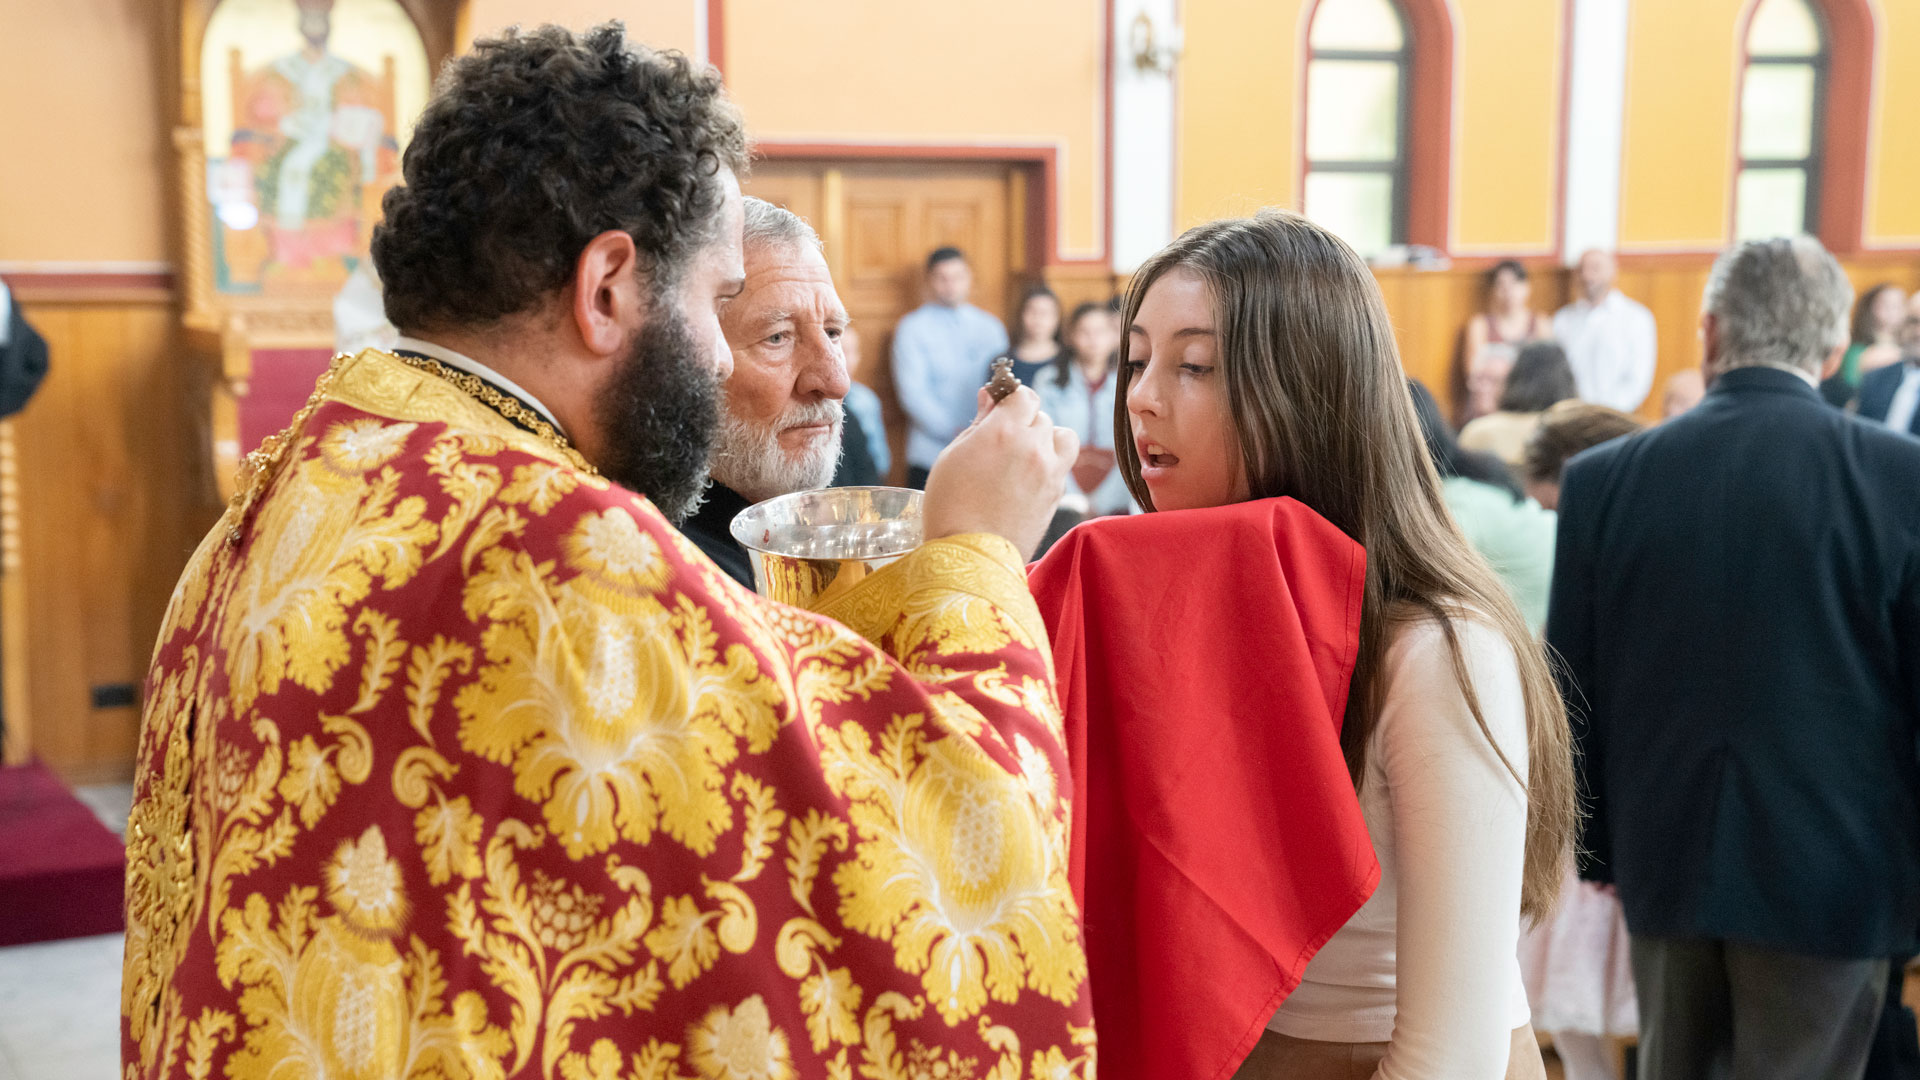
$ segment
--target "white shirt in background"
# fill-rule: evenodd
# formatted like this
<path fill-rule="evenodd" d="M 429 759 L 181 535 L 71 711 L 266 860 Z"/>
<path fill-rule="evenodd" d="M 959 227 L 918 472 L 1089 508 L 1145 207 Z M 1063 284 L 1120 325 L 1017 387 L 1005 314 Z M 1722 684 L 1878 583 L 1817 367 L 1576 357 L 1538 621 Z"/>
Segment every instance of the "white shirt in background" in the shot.
<path fill-rule="evenodd" d="M 1901 381 L 1890 401 L 1885 423 L 1890 429 L 1903 433 L 1911 433 L 1915 413 L 1920 410 L 1920 364 L 1908 360 L 1904 365 Z"/>
<path fill-rule="evenodd" d="M 1649 309 L 1614 289 L 1596 304 L 1583 299 L 1560 309 L 1553 318 L 1553 333 L 1565 350 L 1581 399 L 1633 414 L 1652 390 L 1656 367 L 1657 335 L 1655 320 Z"/>
<path fill-rule="evenodd" d="M 1516 1029 L 1530 1021 L 1530 1011 L 1517 957 L 1526 830 L 1527 721 L 1516 659 L 1502 634 L 1477 620 L 1452 622 L 1486 723 L 1522 780 L 1511 775 L 1474 719 L 1456 679 L 1444 631 L 1433 619 L 1422 619 L 1399 629 L 1387 652 L 1385 698 L 1371 741 L 1359 800 L 1382 874 L 1374 895 L 1308 964 L 1302 982 L 1269 1022 L 1269 1029 L 1295 1038 L 1335 1042 L 1390 1042 L 1377 1080 L 1502 1077 Z"/>

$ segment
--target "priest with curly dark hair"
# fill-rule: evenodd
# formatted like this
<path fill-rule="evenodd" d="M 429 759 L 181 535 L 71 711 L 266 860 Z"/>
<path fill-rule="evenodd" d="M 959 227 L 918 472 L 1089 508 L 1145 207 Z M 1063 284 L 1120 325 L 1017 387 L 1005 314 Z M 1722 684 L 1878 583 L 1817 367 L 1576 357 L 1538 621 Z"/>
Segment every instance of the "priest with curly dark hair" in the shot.
<path fill-rule="evenodd" d="M 718 313 L 743 286 L 741 177 L 748 154 L 740 117 L 712 70 L 630 44 L 614 23 L 577 36 L 553 27 L 483 42 L 451 64 L 416 129 L 372 246 L 399 345 L 338 358 L 290 427 L 249 456 L 227 514 L 199 548 L 173 596 L 149 677 L 129 846 L 122 1046 L 126 1078 L 849 1077 L 991 1068 L 997 1075 L 1093 1075 L 1087 966 L 1069 873 L 1072 792 L 1045 633 L 1023 575 L 1078 447 L 1042 417 L 1029 389 L 984 412 L 932 470 L 920 549 L 866 579 L 821 615 L 765 601 L 727 577 L 674 527 L 700 500 L 731 356 Z"/>

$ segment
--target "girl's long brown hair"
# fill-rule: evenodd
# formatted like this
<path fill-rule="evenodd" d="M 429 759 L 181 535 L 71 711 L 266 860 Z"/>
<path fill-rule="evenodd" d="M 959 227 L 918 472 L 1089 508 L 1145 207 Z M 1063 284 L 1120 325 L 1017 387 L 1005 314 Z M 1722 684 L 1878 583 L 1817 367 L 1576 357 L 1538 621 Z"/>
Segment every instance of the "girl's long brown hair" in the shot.
<path fill-rule="evenodd" d="M 1551 909 L 1571 850 L 1577 817 L 1568 720 L 1545 653 L 1494 572 L 1466 541 L 1446 506 L 1417 422 L 1380 290 L 1366 266 L 1347 244 L 1298 215 L 1269 209 L 1250 219 L 1216 221 L 1190 230 L 1138 269 L 1128 289 L 1124 326 L 1131 326 L 1150 287 L 1172 268 L 1194 271 L 1208 284 L 1215 311 L 1220 365 L 1252 499 L 1290 495 L 1310 507 L 1365 547 L 1367 556 L 1359 651 L 1340 741 L 1357 788 L 1383 701 L 1386 653 L 1393 630 L 1410 618 L 1432 616 L 1447 636 L 1456 676 L 1482 733 L 1493 742 L 1462 656 L 1454 619 L 1470 618 L 1489 623 L 1507 639 L 1518 665 L 1527 717 L 1527 827 L 1522 912 L 1537 921 Z M 1123 338 L 1115 418 L 1119 462 L 1130 491 L 1143 507 L 1153 508 L 1130 430 L 1128 338 Z M 1520 772 L 1495 742 L 1493 749 L 1517 780 Z"/>

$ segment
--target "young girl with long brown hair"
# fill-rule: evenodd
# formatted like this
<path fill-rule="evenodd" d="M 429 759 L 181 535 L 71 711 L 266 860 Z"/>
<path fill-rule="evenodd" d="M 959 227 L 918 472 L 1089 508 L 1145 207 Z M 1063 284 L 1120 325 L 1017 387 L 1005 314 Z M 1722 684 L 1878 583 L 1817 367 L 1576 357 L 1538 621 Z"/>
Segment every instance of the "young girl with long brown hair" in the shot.
<path fill-rule="evenodd" d="M 1341 740 L 1382 873 L 1375 895 L 1317 954 L 1238 1075 L 1245 1077 L 1357 1077 L 1484 1078 L 1542 1076 L 1515 953 L 1523 915 L 1537 919 L 1550 908 L 1568 858 L 1576 817 L 1567 720 L 1544 653 L 1494 574 L 1467 543 L 1446 508 L 1414 414 L 1379 288 L 1348 245 L 1297 215 L 1269 210 L 1252 219 L 1215 222 L 1189 231 L 1136 271 L 1127 298 L 1116 422 L 1120 465 L 1135 499 L 1152 511 L 1196 508 L 1283 495 L 1300 500 L 1366 548 L 1360 645 Z"/>

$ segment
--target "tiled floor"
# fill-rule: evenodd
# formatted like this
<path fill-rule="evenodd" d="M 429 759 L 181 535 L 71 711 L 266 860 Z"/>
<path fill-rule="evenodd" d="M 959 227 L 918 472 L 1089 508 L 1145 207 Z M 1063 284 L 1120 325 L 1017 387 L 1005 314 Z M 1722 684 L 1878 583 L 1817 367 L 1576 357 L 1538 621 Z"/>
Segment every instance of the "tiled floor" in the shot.
<path fill-rule="evenodd" d="M 123 934 L 108 935 L 0 948 L 0 1080 L 113 1080 L 119 1073 L 119 1000 Z M 81 787 L 75 792 L 116 835 L 124 833 L 132 793 L 130 784 Z"/>
<path fill-rule="evenodd" d="M 119 1072 L 119 998 L 123 935 L 113 934 L 0 949 L 0 1080 L 113 1080 Z"/>
<path fill-rule="evenodd" d="M 126 825 L 130 811 L 133 791 L 131 784 L 102 784 L 82 786 L 74 790 L 75 796 L 90 808 L 106 827 L 118 835 L 124 835 Z"/>

